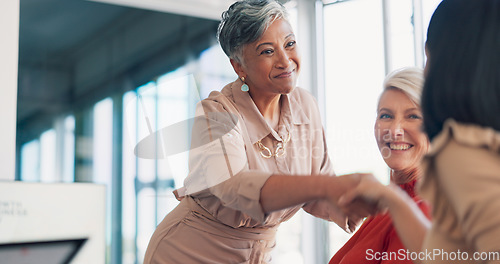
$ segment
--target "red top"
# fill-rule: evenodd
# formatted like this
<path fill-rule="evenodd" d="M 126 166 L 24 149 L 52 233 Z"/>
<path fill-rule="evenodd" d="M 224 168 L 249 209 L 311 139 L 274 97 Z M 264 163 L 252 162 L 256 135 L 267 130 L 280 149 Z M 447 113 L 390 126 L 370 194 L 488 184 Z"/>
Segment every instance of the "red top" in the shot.
<path fill-rule="evenodd" d="M 366 219 L 360 228 L 332 258 L 328 264 L 355 264 L 359 263 L 368 264 L 377 263 L 381 264 L 396 263 L 413 263 L 407 256 L 407 250 L 401 242 L 393 225 L 389 213 L 385 213 L 370 217 Z M 414 200 L 425 215 L 430 219 L 430 209 L 429 205 L 420 199 L 415 192 L 415 188 L 416 180 L 400 186 Z"/>

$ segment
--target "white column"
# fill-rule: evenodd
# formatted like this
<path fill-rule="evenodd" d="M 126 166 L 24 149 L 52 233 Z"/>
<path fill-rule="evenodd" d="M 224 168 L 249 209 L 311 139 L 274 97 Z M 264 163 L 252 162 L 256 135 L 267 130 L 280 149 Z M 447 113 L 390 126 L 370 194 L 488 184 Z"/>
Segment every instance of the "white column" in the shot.
<path fill-rule="evenodd" d="M 391 36 L 392 32 L 391 33 L 390 8 L 390 1 L 388 0 L 382 0 L 382 14 L 383 18 L 384 48 L 385 73 L 385 75 L 386 75 L 392 71 L 392 58 L 391 49 L 392 51 L 391 44 L 392 44 L 391 40 Z"/>
<path fill-rule="evenodd" d="M 325 123 L 325 98 L 324 75 L 324 63 L 323 59 L 324 55 L 323 46 L 323 5 L 321 0 L 297 0 L 297 27 L 297 32 L 302 58 L 301 72 L 299 79 L 299 86 L 309 90 L 317 99 L 319 108 L 322 116 L 323 124 Z M 329 259 L 328 252 L 328 228 L 325 221 L 304 213 L 302 219 L 302 251 L 304 259 L 304 263 L 327 263 Z"/>
<path fill-rule="evenodd" d="M 425 67 L 425 38 L 424 33 L 427 30 L 424 28 L 423 15 L 422 4 L 422 0 L 413 0 L 413 13 L 414 27 L 415 61 L 415 65 L 419 67 Z"/>
<path fill-rule="evenodd" d="M 20 0 L 9 0 L 7 1 L 0 1 L 0 33 L 2 41 L 0 43 L 0 80 L 0 114 L 0 180 L 15 180 L 15 158 L 16 136 L 16 118 L 17 96 L 18 60 L 19 13 Z"/>
<path fill-rule="evenodd" d="M 323 5 L 321 0 L 297 0 L 297 9 L 298 13 L 297 30 L 301 54 L 301 71 L 298 85 L 308 90 L 317 98 L 319 107 L 322 117 L 323 124 L 324 124 L 325 104 L 324 69 L 324 63 L 323 59 L 324 55 L 323 38 Z"/>

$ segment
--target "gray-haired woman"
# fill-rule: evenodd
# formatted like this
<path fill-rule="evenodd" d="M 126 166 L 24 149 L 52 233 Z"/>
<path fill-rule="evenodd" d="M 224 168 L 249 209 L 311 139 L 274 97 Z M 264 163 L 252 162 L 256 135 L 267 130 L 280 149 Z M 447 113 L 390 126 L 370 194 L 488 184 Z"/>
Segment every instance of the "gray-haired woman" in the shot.
<path fill-rule="evenodd" d="M 194 125 L 189 162 L 190 170 L 182 188 L 178 190 L 181 203 L 160 223 L 152 237 L 145 256 L 145 263 L 267 263 L 270 259 L 270 251 L 275 245 L 275 232 L 280 223 L 290 218 L 301 208 L 314 215 L 335 222 L 347 231 L 352 231 L 360 218 L 350 219 L 336 206 L 337 200 L 346 190 L 359 182 L 359 174 L 334 177 L 332 166 L 327 151 L 319 112 L 314 98 L 304 90 L 296 87 L 300 64 L 296 38 L 288 21 L 285 8 L 275 0 L 243 0 L 235 3 L 223 14 L 218 33 L 219 41 L 239 78 L 223 88 L 221 92 L 213 92 L 197 106 L 197 120 Z"/>

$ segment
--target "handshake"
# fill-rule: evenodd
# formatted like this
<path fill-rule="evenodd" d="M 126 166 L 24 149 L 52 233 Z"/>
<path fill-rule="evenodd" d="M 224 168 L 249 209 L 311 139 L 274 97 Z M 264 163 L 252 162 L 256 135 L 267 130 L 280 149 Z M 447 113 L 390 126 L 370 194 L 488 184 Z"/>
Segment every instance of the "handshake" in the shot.
<path fill-rule="evenodd" d="M 368 216 L 386 212 L 388 206 L 392 200 L 397 199 L 395 196 L 402 195 L 402 190 L 394 184 L 385 185 L 380 182 L 371 174 L 358 173 L 325 178 L 327 189 L 323 199 L 311 203 L 304 206 L 304 210 L 318 217 L 334 222 L 347 232 L 353 233 L 362 222 L 364 218 Z"/>

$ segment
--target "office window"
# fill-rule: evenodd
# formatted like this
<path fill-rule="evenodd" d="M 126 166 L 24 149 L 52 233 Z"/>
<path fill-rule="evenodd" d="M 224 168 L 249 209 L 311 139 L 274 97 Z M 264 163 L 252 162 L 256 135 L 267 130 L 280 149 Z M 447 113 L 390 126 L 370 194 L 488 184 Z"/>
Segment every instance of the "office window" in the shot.
<path fill-rule="evenodd" d="M 422 2 L 422 19 L 421 23 L 423 24 L 423 33 L 422 31 L 424 43 L 425 42 L 427 34 L 427 29 L 431 18 L 434 11 L 441 2 L 443 0 L 421 0 Z"/>
<path fill-rule="evenodd" d="M 56 174 L 56 132 L 54 129 L 50 129 L 41 134 L 40 139 L 40 182 L 54 182 L 58 181 Z"/>
<path fill-rule="evenodd" d="M 136 210 L 135 214 L 136 218 L 137 252 L 139 259 L 143 258 L 150 235 L 156 226 L 156 220 L 157 216 L 156 209 L 157 205 L 155 184 L 156 180 L 156 159 L 152 158 L 146 159 L 139 157 L 136 162 L 135 193 L 136 191 Z M 136 136 L 137 140 L 136 144 L 141 140 L 157 131 L 155 113 L 156 115 L 156 85 L 154 81 L 142 86 L 137 89 L 137 113 Z M 157 148 L 154 148 L 152 154 L 156 155 Z"/>
<path fill-rule="evenodd" d="M 21 159 L 20 180 L 30 182 L 35 182 L 39 181 L 40 175 L 40 167 L 39 169 L 40 164 L 39 160 L 40 154 L 40 142 L 37 138 L 24 144 L 21 148 Z"/>
<path fill-rule="evenodd" d="M 167 201 L 174 198 L 171 194 L 174 187 L 181 187 L 184 179 L 188 172 L 187 153 L 191 132 L 187 127 L 183 131 L 169 129 L 177 124 L 186 122 L 193 115 L 194 104 L 200 100 L 199 94 L 197 90 L 193 75 L 188 73 L 185 69 L 180 69 L 159 78 L 157 82 L 158 96 L 158 108 L 157 112 L 158 118 L 158 131 L 170 131 L 166 133 L 161 133 L 160 142 L 158 142 L 158 147 L 163 156 L 158 159 L 158 179 L 163 183 L 158 190 L 158 196 L 167 198 L 158 200 L 157 212 L 159 212 L 157 222 L 161 221 L 166 214 L 177 204 L 177 200 Z M 178 144 L 185 146 L 184 151 L 173 153 L 169 147 Z M 189 99 L 192 95 L 192 100 Z"/>
<path fill-rule="evenodd" d="M 382 4 L 381 0 L 359 0 L 339 3 L 325 6 L 324 11 L 325 68 L 326 122 L 327 142 L 336 173 L 343 174 L 362 171 L 373 172 L 381 180 L 388 182 L 388 169 L 379 154 L 373 133 L 373 127 L 376 115 L 376 105 L 385 73 Z M 343 245 L 349 236 L 334 224 L 330 224 L 330 257 Z"/>
<path fill-rule="evenodd" d="M 69 115 L 63 119 L 63 125 L 64 129 L 62 142 L 63 140 L 64 144 L 62 148 L 63 150 L 61 160 L 58 162 L 62 162 L 62 182 L 72 182 L 74 181 L 75 145 L 75 136 L 74 132 L 75 128 L 75 119 L 73 115 Z"/>
<path fill-rule="evenodd" d="M 413 0 L 387 0 L 387 6 L 386 21 L 388 22 L 385 29 L 388 36 L 387 42 L 385 43 L 388 54 L 387 68 L 389 72 L 398 68 L 416 65 L 415 48 L 413 8 Z"/>
<path fill-rule="evenodd" d="M 113 102 L 109 97 L 96 103 L 93 108 L 93 153 L 92 182 L 106 185 L 106 235 L 107 255 L 110 256 L 111 233 L 113 229 L 111 225 L 111 221 L 112 187 L 112 151 L 113 111 Z"/>
<path fill-rule="evenodd" d="M 200 100 L 200 94 L 193 75 L 184 67 L 162 76 L 136 89 L 136 91 L 125 94 L 124 99 L 124 133 L 123 154 L 124 220 L 123 226 L 124 246 L 123 258 L 125 263 L 142 262 L 148 242 L 157 225 L 178 203 L 172 193 L 174 189 L 182 186 L 184 179 L 187 175 L 187 153 L 189 142 L 190 130 L 176 131 L 169 130 L 173 125 L 187 121 L 194 113 L 195 104 Z M 147 138 L 152 138 L 154 144 L 150 145 L 135 155 L 133 150 Z M 185 144 L 185 150 L 174 154 L 168 146 L 175 144 Z"/>
<path fill-rule="evenodd" d="M 134 154 L 134 148 L 136 144 L 137 120 L 137 105 L 136 100 L 137 96 L 135 91 L 124 93 L 123 100 L 123 123 L 124 129 L 123 127 L 122 164 L 122 175 L 123 189 L 122 198 L 123 210 L 122 214 L 123 218 L 122 229 L 122 242 L 123 247 L 122 260 L 124 264 L 131 264 L 136 263 L 136 254 L 137 250 L 136 239 L 136 224 L 137 220 L 136 211 L 136 193 L 135 188 L 136 166 L 137 160 Z"/>
<path fill-rule="evenodd" d="M 327 138 L 331 156 L 337 174 L 357 172 L 371 172 L 384 183 L 389 183 L 389 169 L 380 156 L 374 137 L 373 128 L 376 116 L 376 106 L 382 87 L 382 81 L 387 73 L 400 67 L 415 66 L 423 67 L 423 51 L 417 48 L 424 41 L 430 17 L 441 0 L 424 0 L 420 1 L 400 0 L 359 0 L 338 2 L 324 7 L 325 79 Z M 334 224 L 330 224 L 330 254 L 333 255 L 345 242 L 349 237 Z"/>
<path fill-rule="evenodd" d="M 219 44 L 216 44 L 204 51 L 201 55 L 196 66 L 196 79 L 199 79 L 197 86 L 200 92 L 199 99 L 203 99 L 207 97 L 211 91 L 217 90 L 219 91 L 228 83 L 235 80 L 237 76 L 232 67 L 227 56 L 225 54 Z M 217 64 L 217 67 L 212 66 Z"/>

